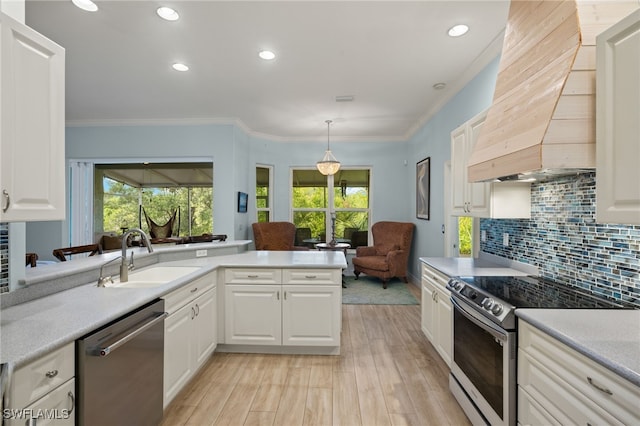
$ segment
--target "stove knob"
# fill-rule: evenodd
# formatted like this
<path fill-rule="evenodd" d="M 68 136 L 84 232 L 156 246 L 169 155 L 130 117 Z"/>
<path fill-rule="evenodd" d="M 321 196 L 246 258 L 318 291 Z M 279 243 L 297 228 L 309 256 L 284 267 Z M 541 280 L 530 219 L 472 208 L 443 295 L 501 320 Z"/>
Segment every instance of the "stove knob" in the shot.
<path fill-rule="evenodd" d="M 463 286 L 462 283 L 458 282 L 455 282 L 454 287 L 455 290 L 459 291 L 461 290 Z"/>
<path fill-rule="evenodd" d="M 486 298 L 482 303 L 482 307 L 487 310 L 491 310 L 494 305 L 494 300 L 490 298 Z"/>
<path fill-rule="evenodd" d="M 503 306 L 501 304 L 497 303 L 496 303 L 491 310 L 492 313 L 496 316 L 500 315 L 501 314 L 503 310 Z"/>
<path fill-rule="evenodd" d="M 477 298 L 478 294 L 474 291 L 471 291 L 468 296 L 473 300 Z"/>

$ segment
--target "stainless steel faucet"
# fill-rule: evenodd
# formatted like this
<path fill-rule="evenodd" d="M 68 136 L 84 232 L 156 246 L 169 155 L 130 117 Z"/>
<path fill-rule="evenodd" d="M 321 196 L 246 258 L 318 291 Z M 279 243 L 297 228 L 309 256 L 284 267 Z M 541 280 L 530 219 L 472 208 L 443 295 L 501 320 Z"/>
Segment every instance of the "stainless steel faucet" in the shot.
<path fill-rule="evenodd" d="M 136 232 L 140 234 L 144 244 L 147 248 L 149 253 L 152 253 L 153 251 L 150 240 L 146 233 L 142 230 L 138 228 L 131 228 L 123 234 L 122 241 L 122 249 L 120 271 L 120 282 L 123 283 L 128 281 L 128 273 L 129 269 L 133 269 L 133 252 L 132 254 L 131 261 L 128 265 L 127 260 L 127 240 L 129 235 Z"/>

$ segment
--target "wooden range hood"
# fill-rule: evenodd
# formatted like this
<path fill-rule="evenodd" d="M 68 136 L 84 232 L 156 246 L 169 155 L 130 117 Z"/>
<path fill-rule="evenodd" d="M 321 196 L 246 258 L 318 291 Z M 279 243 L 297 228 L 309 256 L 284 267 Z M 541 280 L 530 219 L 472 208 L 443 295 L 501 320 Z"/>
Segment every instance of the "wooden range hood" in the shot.
<path fill-rule="evenodd" d="M 470 182 L 519 179 L 573 173 L 595 168 L 595 36 L 639 7 L 638 1 L 511 1 L 493 103 L 468 163 L 468 177 Z"/>

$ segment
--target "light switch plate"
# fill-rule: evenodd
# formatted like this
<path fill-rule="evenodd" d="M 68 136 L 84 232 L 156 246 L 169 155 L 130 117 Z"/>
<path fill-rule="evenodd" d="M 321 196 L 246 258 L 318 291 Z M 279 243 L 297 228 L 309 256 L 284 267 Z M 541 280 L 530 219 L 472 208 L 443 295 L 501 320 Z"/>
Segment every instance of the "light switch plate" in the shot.
<path fill-rule="evenodd" d="M 206 249 L 202 249 L 200 250 L 196 250 L 196 257 L 206 257 L 207 255 L 207 251 Z"/>
<path fill-rule="evenodd" d="M 482 230 L 481 233 L 481 240 L 482 242 L 486 242 L 487 238 L 486 230 Z"/>
<path fill-rule="evenodd" d="M 509 245 L 509 235 L 508 233 L 504 233 L 503 236 L 503 246 L 508 247 Z"/>

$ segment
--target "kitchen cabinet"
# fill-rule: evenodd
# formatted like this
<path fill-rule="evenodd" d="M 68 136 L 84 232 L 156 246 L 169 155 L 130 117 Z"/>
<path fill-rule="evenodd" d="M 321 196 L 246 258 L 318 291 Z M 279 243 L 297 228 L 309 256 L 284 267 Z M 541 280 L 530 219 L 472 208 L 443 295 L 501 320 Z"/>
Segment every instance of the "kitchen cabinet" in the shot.
<path fill-rule="evenodd" d="M 534 424 L 598 424 L 621 425 L 640 424 L 640 413 L 637 408 L 640 400 L 640 388 L 631 383 L 575 350 L 524 321 L 520 320 L 518 336 L 518 423 L 523 425 Z"/>
<path fill-rule="evenodd" d="M 341 269 L 245 269 L 233 268 L 225 270 L 225 343 L 229 345 L 240 345 L 316 347 L 340 347 L 341 316 Z"/>
<path fill-rule="evenodd" d="M 596 220 L 601 223 L 640 224 L 640 136 L 640 38 L 640 8 L 596 37 L 596 118 L 597 122 L 596 133 L 596 171 L 597 175 L 596 196 Z"/>
<path fill-rule="evenodd" d="M 469 159 L 485 121 L 487 113 L 485 110 L 456 129 L 451 134 L 451 187 L 452 191 L 451 200 L 451 211 L 453 216 L 465 216 L 489 218 L 530 218 L 531 212 L 531 184 L 524 182 L 506 182 L 494 183 L 482 182 L 472 183 L 468 182 L 467 168 Z"/>
<path fill-rule="evenodd" d="M 215 349 L 217 341 L 217 299 L 215 274 L 211 273 L 165 296 L 165 308 L 169 315 L 165 320 L 164 365 L 164 390 L 163 404 L 165 408 L 205 362 Z"/>
<path fill-rule="evenodd" d="M 75 346 L 72 342 L 19 368 L 14 372 L 9 393 L 9 406 L 4 407 L 3 417 L 8 425 L 24 425 L 26 420 L 31 417 L 35 417 L 38 425 L 45 425 L 66 426 L 75 424 Z"/>
<path fill-rule="evenodd" d="M 65 50 L 30 28 L 0 12 L 0 169 L 0 218 L 1 222 L 60 220 L 65 218 L 65 71 Z"/>
<path fill-rule="evenodd" d="M 451 366 L 453 354 L 453 316 L 452 305 L 450 299 L 450 293 L 445 287 L 449 277 L 444 275 L 427 265 L 423 264 L 421 281 L 422 291 L 422 297 L 421 304 L 422 308 L 421 323 L 422 331 L 449 367 Z"/>

